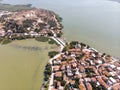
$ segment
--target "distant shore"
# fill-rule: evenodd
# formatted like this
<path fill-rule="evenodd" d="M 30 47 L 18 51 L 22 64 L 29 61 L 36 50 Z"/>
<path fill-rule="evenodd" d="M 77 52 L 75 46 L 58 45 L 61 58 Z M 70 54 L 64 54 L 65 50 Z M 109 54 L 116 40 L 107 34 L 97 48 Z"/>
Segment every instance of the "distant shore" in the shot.
<path fill-rule="evenodd" d="M 120 3 L 120 0 L 111 0 L 109 1 L 114 1 Z"/>
<path fill-rule="evenodd" d="M 12 11 L 23 10 L 35 8 L 31 6 L 33 5 L 31 4 L 27 4 L 23 5 L 25 4 L 16 5 L 6 4 L 0 3 L 0 11 Z"/>

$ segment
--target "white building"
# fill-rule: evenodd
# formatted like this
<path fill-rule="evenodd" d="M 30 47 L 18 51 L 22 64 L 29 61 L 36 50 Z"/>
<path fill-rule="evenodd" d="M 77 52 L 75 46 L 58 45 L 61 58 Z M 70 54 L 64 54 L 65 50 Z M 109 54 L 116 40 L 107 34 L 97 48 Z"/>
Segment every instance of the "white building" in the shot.
<path fill-rule="evenodd" d="M 116 83 L 117 81 L 113 78 L 111 77 L 109 78 L 111 82 Z"/>

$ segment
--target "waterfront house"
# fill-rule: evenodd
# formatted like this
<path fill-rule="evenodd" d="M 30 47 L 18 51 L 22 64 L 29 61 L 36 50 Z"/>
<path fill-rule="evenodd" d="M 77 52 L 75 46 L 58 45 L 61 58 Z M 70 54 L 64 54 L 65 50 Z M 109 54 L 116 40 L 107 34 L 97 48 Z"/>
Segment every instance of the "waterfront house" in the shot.
<path fill-rule="evenodd" d="M 1 37 L 5 36 L 5 31 L 2 29 L 0 29 L 0 35 Z"/>

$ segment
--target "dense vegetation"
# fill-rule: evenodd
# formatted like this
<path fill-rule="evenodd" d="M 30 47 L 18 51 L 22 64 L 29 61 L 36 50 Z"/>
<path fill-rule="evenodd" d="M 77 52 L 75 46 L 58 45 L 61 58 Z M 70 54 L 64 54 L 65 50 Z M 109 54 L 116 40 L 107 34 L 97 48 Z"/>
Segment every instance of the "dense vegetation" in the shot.
<path fill-rule="evenodd" d="M 44 74 L 45 75 L 44 80 L 47 81 L 48 81 L 49 78 L 52 72 L 52 69 L 51 64 L 47 64 L 45 67 Z"/>

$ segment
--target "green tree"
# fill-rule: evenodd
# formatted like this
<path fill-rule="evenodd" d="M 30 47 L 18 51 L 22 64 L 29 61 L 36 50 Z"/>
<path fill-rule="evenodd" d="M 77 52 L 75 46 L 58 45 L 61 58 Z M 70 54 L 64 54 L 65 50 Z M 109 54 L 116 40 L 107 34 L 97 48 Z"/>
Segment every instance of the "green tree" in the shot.
<path fill-rule="evenodd" d="M 59 52 L 54 51 L 50 51 L 48 54 L 48 56 L 52 58 L 53 57 Z"/>
<path fill-rule="evenodd" d="M 66 84 L 64 90 L 70 90 L 69 87 L 70 87 L 68 83 L 67 86 Z"/>
<path fill-rule="evenodd" d="M 67 81 L 62 80 L 64 81 L 61 81 L 61 85 L 64 86 L 65 86 L 66 82 Z"/>

